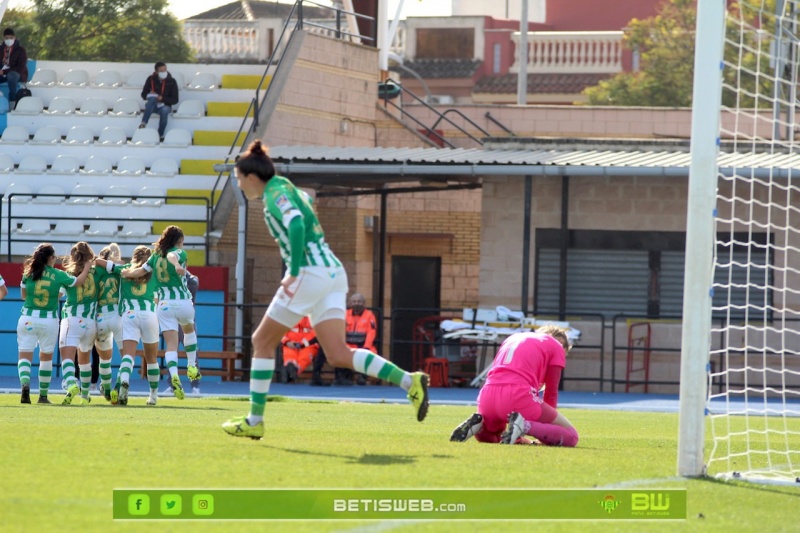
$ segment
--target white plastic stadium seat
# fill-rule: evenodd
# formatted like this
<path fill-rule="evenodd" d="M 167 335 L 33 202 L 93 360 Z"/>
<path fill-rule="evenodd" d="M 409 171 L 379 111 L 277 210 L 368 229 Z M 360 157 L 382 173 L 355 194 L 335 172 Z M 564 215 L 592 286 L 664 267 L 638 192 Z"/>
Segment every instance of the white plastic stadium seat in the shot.
<path fill-rule="evenodd" d="M 174 78 L 179 88 L 180 89 L 184 89 L 186 86 L 185 78 L 181 72 L 172 72 L 170 71 L 171 76 Z M 142 84 L 143 86 L 144 81 L 144 79 Z"/>
<path fill-rule="evenodd" d="M 89 185 L 85 185 L 77 184 L 72 190 L 69 197 L 66 201 L 67 204 L 76 205 L 90 205 L 96 203 L 99 199 L 100 194 L 96 187 Z"/>
<path fill-rule="evenodd" d="M 36 87 L 47 87 L 56 85 L 58 81 L 56 71 L 49 69 L 37 69 L 31 78 L 27 83 L 29 86 Z"/>
<path fill-rule="evenodd" d="M 13 172 L 14 168 L 14 164 L 13 160 L 10 155 L 4 153 L 0 153 L 0 174 L 7 174 Z"/>
<path fill-rule="evenodd" d="M 199 100 L 193 100 L 186 100 L 180 103 L 178 108 L 174 115 L 177 118 L 201 118 L 205 116 L 205 107 L 203 101 Z"/>
<path fill-rule="evenodd" d="M 44 174 L 47 169 L 47 164 L 45 160 L 42 156 L 34 155 L 27 155 L 22 158 L 16 170 L 15 174 Z"/>
<path fill-rule="evenodd" d="M 54 184 L 49 184 L 41 187 L 37 192 L 37 196 L 33 198 L 32 203 L 41 204 L 61 204 L 65 199 L 66 195 L 64 190 L 61 186 Z"/>
<path fill-rule="evenodd" d="M 82 220 L 67 219 L 57 220 L 55 228 L 51 231 L 51 235 L 58 236 L 79 236 L 84 234 L 84 224 Z"/>
<path fill-rule="evenodd" d="M 192 78 L 185 88 L 192 90 L 211 91 L 216 89 L 218 85 L 217 78 L 215 74 L 208 72 L 197 72 Z"/>
<path fill-rule="evenodd" d="M 91 222 L 89 227 L 86 231 L 87 236 L 103 236 L 112 237 L 116 235 L 118 231 L 118 226 L 117 222 L 108 220 L 95 220 Z"/>
<path fill-rule="evenodd" d="M 146 80 L 150 74 L 150 72 L 144 71 L 132 71 L 127 77 L 125 81 L 125 87 L 133 87 L 137 88 L 141 90 Z"/>
<path fill-rule="evenodd" d="M 26 127 L 22 126 L 7 126 L 0 137 L 0 143 L 9 144 L 23 144 L 28 142 L 30 136 Z"/>
<path fill-rule="evenodd" d="M 179 167 L 178 163 L 175 159 L 167 158 L 161 158 L 154 160 L 147 172 L 147 175 L 163 177 L 171 177 L 179 173 Z"/>
<path fill-rule="evenodd" d="M 142 158 L 133 156 L 124 156 L 118 161 L 116 169 L 112 173 L 116 175 L 127 176 L 142 176 L 145 172 L 145 163 Z"/>
<path fill-rule="evenodd" d="M 127 136 L 124 129 L 120 127 L 109 126 L 104 128 L 101 132 L 99 138 L 94 144 L 100 146 L 121 146 L 126 144 L 127 140 Z"/>
<path fill-rule="evenodd" d="M 8 202 L 10 197 L 11 203 L 28 203 L 32 201 L 32 191 L 29 186 L 18 182 L 9 184 L 5 189 L 3 202 Z"/>
<path fill-rule="evenodd" d="M 137 194 L 137 198 L 133 202 L 134 205 L 145 207 L 158 207 L 163 205 L 165 193 L 163 189 L 157 187 L 145 186 L 140 189 Z M 149 196 L 155 198 L 141 198 L 144 196 Z"/>
<path fill-rule="evenodd" d="M 50 220 L 41 219 L 25 219 L 23 222 L 21 227 L 16 229 L 17 233 L 28 235 L 42 235 L 50 233 Z"/>
<path fill-rule="evenodd" d="M 108 189 L 99 203 L 105 205 L 109 205 L 124 206 L 129 204 L 132 200 L 132 195 L 131 191 L 128 187 L 120 185 L 111 185 Z"/>
<path fill-rule="evenodd" d="M 37 129 L 33 137 L 29 142 L 31 144 L 42 145 L 55 144 L 61 142 L 61 131 L 57 126 L 47 125 Z"/>
<path fill-rule="evenodd" d="M 49 170 L 49 174 L 74 174 L 78 172 L 80 167 L 80 163 L 77 157 L 69 155 L 62 155 L 64 154 L 56 156 Z"/>
<path fill-rule="evenodd" d="M 172 147 L 186 147 L 192 145 L 192 133 L 188 130 L 179 128 L 175 128 L 166 132 L 165 138 L 161 145 L 161 146 Z"/>
<path fill-rule="evenodd" d="M 42 114 L 44 107 L 42 99 L 36 96 L 32 96 L 23 98 L 17 102 L 15 109 L 10 114 L 25 115 L 35 115 Z"/>
<path fill-rule="evenodd" d="M 112 163 L 110 159 L 99 156 L 93 156 L 88 157 L 81 172 L 82 174 L 93 175 L 108 175 L 112 170 Z"/>
<path fill-rule="evenodd" d="M 76 107 L 74 100 L 68 97 L 57 96 L 51 100 L 45 112 L 46 114 L 61 115 L 70 115 L 75 113 Z"/>
<path fill-rule="evenodd" d="M 119 98 L 114 104 L 112 109 L 109 113 L 109 115 L 120 117 L 128 117 L 137 116 L 141 111 L 141 109 L 138 101 L 132 98 Z"/>
<path fill-rule="evenodd" d="M 124 237 L 145 237 L 151 235 L 152 233 L 151 223 L 149 221 L 133 220 L 129 220 L 124 223 L 119 233 L 119 236 Z"/>
<path fill-rule="evenodd" d="M 92 144 L 94 141 L 94 136 L 92 130 L 86 126 L 73 126 L 67 133 L 66 137 L 62 142 L 62 143 L 75 146 L 83 146 Z"/>
<path fill-rule="evenodd" d="M 101 116 L 108 114 L 108 105 L 104 98 L 91 97 L 86 99 L 81 103 L 80 108 L 76 113 L 80 115 Z"/>
<path fill-rule="evenodd" d="M 159 142 L 159 136 L 157 130 L 149 128 L 137 128 L 135 131 L 129 143 L 130 146 L 139 147 L 151 147 L 156 146 Z"/>
<path fill-rule="evenodd" d="M 67 72 L 58 84 L 64 87 L 85 87 L 89 82 L 89 76 L 87 70 L 77 69 L 72 69 Z"/>
<path fill-rule="evenodd" d="M 123 84 L 122 76 L 117 70 L 101 70 L 97 75 L 90 85 L 96 88 L 109 88 L 111 89 L 121 87 Z"/>

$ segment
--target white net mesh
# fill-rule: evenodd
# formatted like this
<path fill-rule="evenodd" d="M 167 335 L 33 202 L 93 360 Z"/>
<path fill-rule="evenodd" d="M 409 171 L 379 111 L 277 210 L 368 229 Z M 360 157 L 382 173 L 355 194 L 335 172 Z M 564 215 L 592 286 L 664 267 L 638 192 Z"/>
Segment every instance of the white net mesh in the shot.
<path fill-rule="evenodd" d="M 707 466 L 708 474 L 767 482 L 796 482 L 800 476 L 800 273 L 800 131 L 794 129 L 800 50 L 800 0 L 744 1 L 729 10 L 725 40 L 717 207 L 712 339 L 708 410 L 712 436 L 711 451 Z"/>

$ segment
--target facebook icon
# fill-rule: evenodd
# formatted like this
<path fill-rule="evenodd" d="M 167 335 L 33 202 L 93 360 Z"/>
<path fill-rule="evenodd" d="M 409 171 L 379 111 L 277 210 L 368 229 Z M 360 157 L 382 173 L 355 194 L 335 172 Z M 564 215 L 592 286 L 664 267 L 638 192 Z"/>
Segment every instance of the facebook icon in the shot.
<path fill-rule="evenodd" d="M 150 497 L 146 494 L 130 494 L 128 497 L 128 509 L 129 515 L 140 516 L 148 515 L 150 511 Z"/>

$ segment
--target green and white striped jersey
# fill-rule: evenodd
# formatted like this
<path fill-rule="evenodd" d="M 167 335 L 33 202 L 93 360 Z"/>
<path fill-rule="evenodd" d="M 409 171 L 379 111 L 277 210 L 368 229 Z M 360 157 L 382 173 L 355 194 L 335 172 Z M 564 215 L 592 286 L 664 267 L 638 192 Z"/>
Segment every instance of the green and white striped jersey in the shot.
<path fill-rule="evenodd" d="M 341 263 L 330 249 L 324 238 L 324 232 L 311 205 L 305 196 L 286 178 L 279 176 L 274 176 L 267 182 L 262 199 L 264 204 L 264 215 L 267 226 L 271 234 L 279 246 L 281 256 L 288 269 L 291 264 L 291 253 L 288 228 L 291 220 L 297 216 L 302 216 L 305 226 L 305 230 L 303 255 L 300 266 L 313 266 L 340 267 Z"/>
<path fill-rule="evenodd" d="M 156 292 L 159 286 L 155 275 L 151 275 L 149 280 L 145 283 L 137 283 L 132 280 L 124 278 L 120 278 L 120 292 L 121 310 L 123 313 L 129 310 L 138 310 L 151 311 L 155 312 L 156 308 L 155 303 Z M 129 264 L 124 265 L 114 265 L 113 274 L 120 276 L 121 271 L 132 266 Z"/>
<path fill-rule="evenodd" d="M 98 312 L 112 312 L 118 310 L 120 282 L 120 276 L 118 272 L 113 272 L 109 273 L 106 268 L 97 268 L 95 272 L 95 281 L 98 288 L 97 295 Z"/>
<path fill-rule="evenodd" d="M 147 263 L 143 265 L 146 270 L 153 272 L 153 277 L 158 281 L 158 295 L 160 300 L 191 300 L 191 293 L 188 289 L 185 276 L 177 273 L 176 268 L 166 257 L 162 257 L 160 253 L 154 251 Z M 172 248 L 167 252 L 177 254 L 178 260 L 181 267 L 185 269 L 187 265 L 187 256 L 184 250 L 176 248 Z"/>
<path fill-rule="evenodd" d="M 66 292 L 67 297 L 62 309 L 62 318 L 75 317 L 79 317 L 93 320 L 96 318 L 97 298 L 97 289 L 96 278 L 97 268 L 92 267 L 89 272 L 84 282 L 80 287 L 74 286 L 67 287 Z"/>
<path fill-rule="evenodd" d="M 26 293 L 25 301 L 21 310 L 21 315 L 43 318 L 56 318 L 59 304 L 59 292 L 62 287 L 67 288 L 74 285 L 76 278 L 61 270 L 46 265 L 42 276 L 39 280 L 35 281 L 27 277 L 22 277 L 22 285 L 25 289 Z"/>

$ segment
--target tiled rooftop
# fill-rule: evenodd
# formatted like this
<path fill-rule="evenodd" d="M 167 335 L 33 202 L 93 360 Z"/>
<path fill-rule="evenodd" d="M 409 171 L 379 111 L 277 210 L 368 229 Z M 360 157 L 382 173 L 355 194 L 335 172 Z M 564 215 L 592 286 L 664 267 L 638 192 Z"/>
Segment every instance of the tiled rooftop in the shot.
<path fill-rule="evenodd" d="M 610 77 L 610 74 L 528 74 L 528 94 L 578 94 L 587 87 L 596 85 L 601 81 Z M 480 78 L 473 88 L 473 93 L 506 94 L 517 93 L 517 74 L 507 74 L 499 76 L 484 76 Z"/>
<path fill-rule="evenodd" d="M 475 73 L 481 64 L 481 60 L 475 59 L 419 59 L 404 62 L 404 66 L 416 72 L 421 78 L 426 79 L 457 78 L 471 78 Z M 412 78 L 410 74 L 403 72 L 401 77 L 406 78 Z"/>

